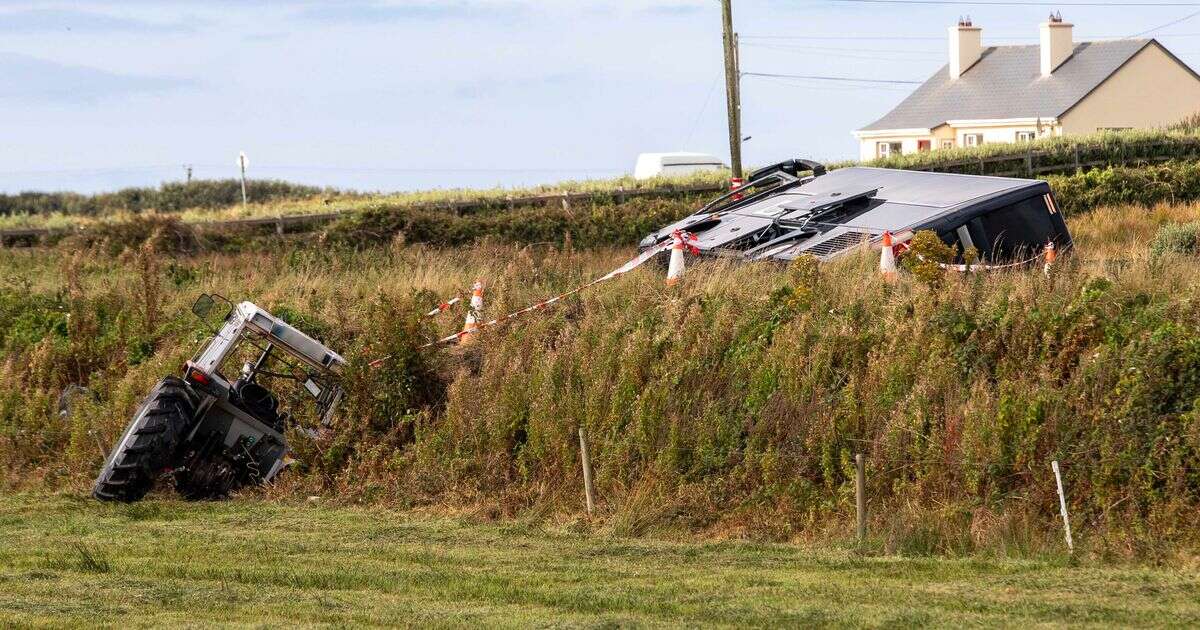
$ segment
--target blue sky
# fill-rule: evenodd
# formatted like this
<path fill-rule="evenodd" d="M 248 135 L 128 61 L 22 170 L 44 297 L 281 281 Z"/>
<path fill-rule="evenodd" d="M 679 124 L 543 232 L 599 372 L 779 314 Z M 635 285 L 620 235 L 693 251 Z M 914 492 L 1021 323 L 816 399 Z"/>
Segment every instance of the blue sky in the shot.
<path fill-rule="evenodd" d="M 127 1 L 0 3 L 0 190 L 105 190 L 183 178 L 183 164 L 194 164 L 197 177 L 233 177 L 239 149 L 251 156 L 251 175 L 368 190 L 513 185 L 608 176 L 629 172 L 639 151 L 696 150 L 727 156 L 718 0 L 496 0 L 303 2 Z M 945 28 L 967 13 L 982 27 L 985 43 L 1032 43 L 1050 6 L 863 5 L 810 0 L 735 0 L 735 23 L 742 36 L 742 70 L 754 72 L 923 80 L 945 63 Z M 833 160 L 856 154 L 850 131 L 877 118 L 905 96 L 908 88 L 746 77 L 743 86 L 746 160 L 757 165 L 798 155 Z M 1143 31 L 1200 10 L 1186 7 L 1073 7 L 1057 6 L 1076 27 L 1077 39 L 1121 37 Z M 1153 33 L 1185 61 L 1200 68 L 1199 17 Z"/>

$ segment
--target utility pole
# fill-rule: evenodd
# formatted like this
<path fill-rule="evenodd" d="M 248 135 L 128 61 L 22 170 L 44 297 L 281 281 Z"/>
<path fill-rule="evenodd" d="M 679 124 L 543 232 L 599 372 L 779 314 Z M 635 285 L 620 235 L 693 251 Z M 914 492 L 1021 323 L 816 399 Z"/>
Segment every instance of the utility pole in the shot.
<path fill-rule="evenodd" d="M 737 37 L 733 30 L 731 0 L 722 0 L 723 37 L 729 135 L 732 177 L 739 180 L 742 178 L 740 113 L 740 94 L 739 86 L 740 80 L 737 56 Z"/>
<path fill-rule="evenodd" d="M 247 205 L 246 176 L 246 170 L 248 166 L 248 159 L 244 151 L 239 153 L 238 161 L 238 165 L 240 169 L 241 178 L 241 189 L 243 204 L 243 206 Z"/>
<path fill-rule="evenodd" d="M 186 175 L 186 183 L 190 184 L 192 180 L 193 170 L 193 166 L 189 164 L 184 165 Z"/>

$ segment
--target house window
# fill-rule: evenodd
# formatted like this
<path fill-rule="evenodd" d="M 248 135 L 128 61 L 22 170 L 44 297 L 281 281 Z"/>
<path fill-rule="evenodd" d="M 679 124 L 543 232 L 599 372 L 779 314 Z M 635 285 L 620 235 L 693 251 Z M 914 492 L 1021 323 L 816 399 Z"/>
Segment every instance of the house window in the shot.
<path fill-rule="evenodd" d="M 917 148 L 918 152 L 927 152 L 931 150 L 931 145 L 932 141 L 927 139 L 922 140 L 918 140 L 917 144 Z"/>
<path fill-rule="evenodd" d="M 1035 140 L 1035 132 L 1031 131 L 1017 131 L 1015 134 L 1016 142 L 1029 142 Z"/>
<path fill-rule="evenodd" d="M 952 149 L 955 145 L 955 141 L 952 139 L 943 139 L 941 142 L 941 149 Z"/>
<path fill-rule="evenodd" d="M 984 139 L 983 134 L 964 134 L 963 141 L 964 146 L 971 147 L 980 146 L 984 144 Z"/>
<path fill-rule="evenodd" d="M 884 158 L 894 155 L 900 155 L 902 152 L 902 142 L 877 142 L 877 157 Z"/>

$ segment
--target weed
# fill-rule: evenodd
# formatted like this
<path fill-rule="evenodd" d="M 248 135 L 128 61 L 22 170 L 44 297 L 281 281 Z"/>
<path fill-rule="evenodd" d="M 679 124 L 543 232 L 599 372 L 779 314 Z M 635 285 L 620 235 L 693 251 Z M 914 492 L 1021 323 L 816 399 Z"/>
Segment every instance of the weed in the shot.
<path fill-rule="evenodd" d="M 111 572 L 111 566 L 108 560 L 89 549 L 82 543 L 78 542 L 73 542 L 72 547 L 77 555 L 76 566 L 77 570 L 87 573 L 103 574 Z"/>

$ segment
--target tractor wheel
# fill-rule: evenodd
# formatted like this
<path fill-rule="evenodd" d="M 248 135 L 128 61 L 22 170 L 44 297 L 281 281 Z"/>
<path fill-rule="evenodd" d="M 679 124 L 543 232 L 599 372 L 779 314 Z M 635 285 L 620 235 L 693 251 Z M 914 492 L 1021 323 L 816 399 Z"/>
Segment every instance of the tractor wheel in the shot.
<path fill-rule="evenodd" d="M 156 479 L 168 466 L 195 415 L 197 400 L 195 395 L 181 379 L 167 376 L 157 384 L 135 414 L 121 439 L 110 454 L 93 488 L 93 497 L 103 501 L 133 502 L 141 499 L 152 487 Z"/>

